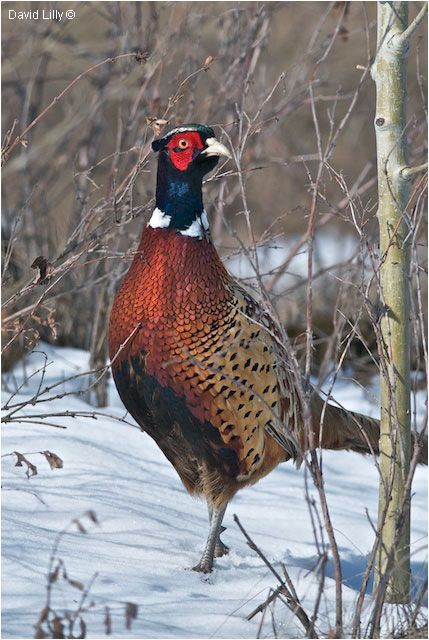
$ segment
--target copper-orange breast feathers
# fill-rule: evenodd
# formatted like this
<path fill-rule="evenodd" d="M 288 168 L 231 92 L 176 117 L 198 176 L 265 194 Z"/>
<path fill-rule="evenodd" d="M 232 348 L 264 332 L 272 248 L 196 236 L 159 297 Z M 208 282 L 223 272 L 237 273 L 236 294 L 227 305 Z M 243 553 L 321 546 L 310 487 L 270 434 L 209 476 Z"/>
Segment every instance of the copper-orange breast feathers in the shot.
<path fill-rule="evenodd" d="M 188 345 L 199 336 L 206 336 L 215 325 L 223 322 L 230 312 L 226 301 L 230 295 L 226 287 L 229 277 L 212 244 L 207 241 L 184 237 L 173 230 L 146 227 L 131 267 L 123 281 L 112 308 L 109 335 L 109 348 L 111 360 L 123 344 L 129 341 L 123 348 L 119 360 L 129 354 L 135 354 L 143 348 L 149 350 L 153 342 L 162 339 L 161 351 L 168 354 L 177 347 L 177 341 Z M 156 349 L 151 349 L 151 359 L 158 357 L 165 359 Z"/>
<path fill-rule="evenodd" d="M 218 431 L 223 445 L 237 455 L 237 477 L 240 482 L 261 476 L 265 455 L 266 427 L 281 410 L 279 385 L 277 379 L 277 359 L 269 332 L 263 326 L 263 319 L 254 302 L 228 275 L 211 243 L 181 236 L 173 231 L 148 229 L 144 233 L 138 252 L 114 303 L 110 329 L 110 355 L 116 366 L 125 359 L 144 353 L 145 374 L 154 377 L 161 386 L 171 388 L 176 395 L 185 399 L 190 411 L 202 424 L 209 423 Z M 114 354 L 129 340 L 116 359 Z M 282 449 L 281 456 L 286 457 Z"/>

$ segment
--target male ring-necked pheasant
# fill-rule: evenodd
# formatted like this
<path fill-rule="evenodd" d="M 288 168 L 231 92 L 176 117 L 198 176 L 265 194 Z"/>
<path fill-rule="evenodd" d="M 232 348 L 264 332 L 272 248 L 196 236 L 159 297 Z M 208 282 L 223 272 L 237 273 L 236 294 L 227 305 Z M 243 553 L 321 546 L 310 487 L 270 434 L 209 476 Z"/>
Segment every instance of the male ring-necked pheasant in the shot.
<path fill-rule="evenodd" d="M 208 503 L 210 518 L 209 536 L 197 570 L 207 572 L 212 569 L 213 558 L 228 551 L 220 539 L 223 516 L 228 502 L 238 490 L 259 480 L 280 463 L 299 456 L 307 447 L 300 402 L 293 378 L 279 350 L 272 321 L 253 298 L 226 271 L 210 239 L 209 227 L 202 197 L 202 180 L 216 165 L 220 156 L 231 157 L 226 147 L 216 140 L 214 132 L 209 126 L 190 124 L 175 129 L 153 143 L 153 149 L 159 153 L 155 210 L 143 232 L 137 253 L 115 299 L 110 318 L 109 347 L 114 380 L 123 403 L 142 429 L 152 437 L 172 464 L 189 492 L 204 496 Z M 353 450 L 361 453 L 378 452 L 379 421 L 326 405 L 320 434 L 320 416 L 325 403 L 314 393 L 312 409 L 315 442 L 324 448 Z"/>

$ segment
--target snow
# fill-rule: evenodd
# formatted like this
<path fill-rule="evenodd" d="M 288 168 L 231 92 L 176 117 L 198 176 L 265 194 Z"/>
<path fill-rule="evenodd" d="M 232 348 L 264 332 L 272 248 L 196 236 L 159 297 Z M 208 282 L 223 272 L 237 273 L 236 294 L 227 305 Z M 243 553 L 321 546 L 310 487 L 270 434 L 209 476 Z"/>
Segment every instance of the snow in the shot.
<path fill-rule="evenodd" d="M 4 424 L 3 453 L 52 451 L 63 459 L 64 468 L 53 470 L 38 452 L 27 456 L 38 468 L 38 474 L 27 480 L 24 467 L 15 467 L 15 456 L 3 457 L 2 634 L 4 638 L 33 638 L 34 625 L 46 601 L 45 585 L 50 557 L 57 533 L 78 517 L 88 533 L 83 534 L 72 524 L 60 540 L 57 555 L 64 561 L 69 577 L 88 585 L 94 573 L 98 574 L 89 592 L 95 606 L 83 616 L 88 626 L 87 638 L 104 638 L 104 608 L 107 603 L 112 612 L 112 637 L 117 638 L 250 638 L 257 637 L 261 613 L 248 622 L 245 617 L 267 597 L 269 588 L 277 584 L 260 558 L 250 550 L 233 519 L 234 513 L 279 572 L 284 561 L 305 607 L 311 611 L 317 593 L 316 554 L 312 527 L 305 499 L 305 470 L 296 470 L 290 463 L 281 466 L 253 487 L 239 493 L 227 510 L 223 539 L 231 548 L 230 555 L 217 560 L 214 572 L 208 578 L 188 569 L 198 560 L 207 531 L 206 505 L 189 497 L 173 469 L 149 437 L 130 424 L 118 421 L 126 414 L 111 382 L 109 407 L 103 411 L 110 417 L 56 417 L 49 420 L 67 429 L 27 423 Z M 378 477 L 372 460 L 352 453 L 323 452 L 323 465 L 327 494 L 342 561 L 344 576 L 344 607 L 346 624 L 350 623 L 360 581 L 374 537 L 365 512 L 376 522 L 378 491 Z M 49 362 L 41 389 L 87 369 L 88 354 L 79 350 L 41 345 L 23 364 L 16 367 L 8 382 L 10 389 L 44 364 L 44 352 Z M 418 584 L 425 577 L 427 522 L 426 471 L 419 468 L 414 479 L 412 510 L 412 547 L 413 581 Z M 365 390 L 344 377 L 336 383 L 333 394 L 343 406 L 373 415 L 376 411 L 377 384 Z M 26 406 L 21 414 L 94 411 L 77 395 L 67 395 L 49 402 Z M 75 610 L 82 593 L 60 580 L 53 587 L 53 603 L 58 611 Z M 280 637 L 303 637 L 302 629 L 284 605 L 277 603 L 275 609 L 276 634 Z M 319 627 L 326 632 L 334 620 L 334 581 L 327 577 Z M 22 387 L 11 403 L 30 399 L 40 384 L 40 371 Z M 76 378 L 51 390 L 50 396 L 85 387 L 85 378 Z M 126 601 L 138 604 L 138 615 L 130 630 L 125 629 L 124 610 Z M 265 616 L 260 637 L 274 637 L 270 614 Z M 424 412 L 423 392 L 417 394 L 418 419 Z M 89 510 L 96 512 L 99 527 L 82 514 Z M 369 612 L 372 599 L 368 596 L 364 611 Z M 318 499 L 310 481 L 310 494 Z M 328 565 L 328 576 L 333 576 L 332 564 Z M 10 394 L 3 392 L 3 403 Z"/>
<path fill-rule="evenodd" d="M 322 230 L 314 237 L 313 246 L 313 273 L 325 270 L 338 268 L 338 265 L 351 264 L 357 255 L 362 259 L 357 238 L 350 234 L 341 233 L 335 229 Z M 275 274 L 300 239 L 298 235 L 291 235 L 287 237 L 283 236 L 271 240 L 256 247 L 259 272 L 263 280 L 269 281 L 270 277 Z M 308 274 L 308 248 L 305 241 L 291 260 L 286 271 L 277 280 L 273 290 L 276 294 L 296 284 L 301 280 L 306 279 Z M 253 252 L 250 248 L 248 252 L 242 251 L 223 257 L 229 271 L 239 280 L 248 280 L 250 284 L 255 281 L 255 270 L 252 264 Z"/>

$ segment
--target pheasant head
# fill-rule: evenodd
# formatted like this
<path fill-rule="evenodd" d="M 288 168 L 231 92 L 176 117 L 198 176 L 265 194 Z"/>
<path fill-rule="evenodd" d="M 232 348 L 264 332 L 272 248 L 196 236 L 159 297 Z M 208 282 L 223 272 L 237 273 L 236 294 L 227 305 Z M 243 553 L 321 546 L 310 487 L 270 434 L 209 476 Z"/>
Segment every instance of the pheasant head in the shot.
<path fill-rule="evenodd" d="M 198 124 L 187 124 L 174 129 L 152 143 L 153 150 L 159 152 L 156 194 L 156 206 L 148 226 L 155 228 L 161 227 L 175 229 L 183 235 L 202 238 L 206 236 L 208 229 L 207 217 L 204 210 L 202 195 L 202 178 L 217 165 L 220 156 L 232 157 L 227 148 L 215 138 L 215 134 L 212 128 Z"/>

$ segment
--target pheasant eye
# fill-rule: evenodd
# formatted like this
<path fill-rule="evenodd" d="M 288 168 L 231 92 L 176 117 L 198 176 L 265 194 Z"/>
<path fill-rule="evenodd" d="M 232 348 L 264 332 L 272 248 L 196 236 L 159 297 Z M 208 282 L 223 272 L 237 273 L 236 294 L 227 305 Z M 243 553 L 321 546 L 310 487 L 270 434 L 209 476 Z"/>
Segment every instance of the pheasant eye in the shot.
<path fill-rule="evenodd" d="M 184 149 L 188 147 L 189 146 L 189 142 L 185 139 L 180 139 L 178 142 L 178 146 L 180 149 Z"/>

